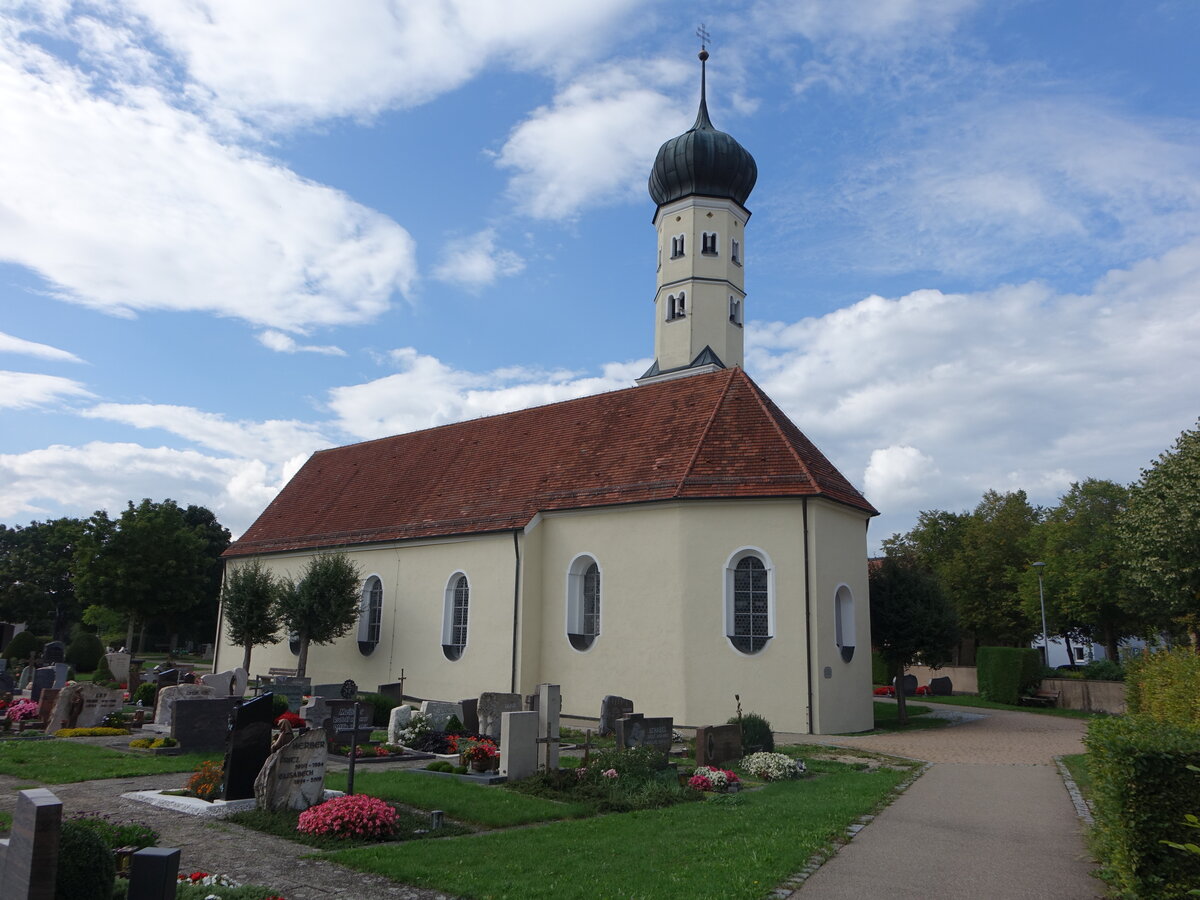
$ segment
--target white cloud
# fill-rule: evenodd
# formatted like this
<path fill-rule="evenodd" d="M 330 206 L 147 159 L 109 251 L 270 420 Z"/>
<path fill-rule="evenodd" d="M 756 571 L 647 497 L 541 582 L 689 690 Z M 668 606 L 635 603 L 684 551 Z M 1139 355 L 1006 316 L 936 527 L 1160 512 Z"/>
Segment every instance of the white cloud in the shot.
<path fill-rule="evenodd" d="M 443 250 L 442 260 L 434 272 L 434 277 L 445 282 L 459 285 L 470 290 L 478 290 L 495 282 L 498 278 L 511 276 L 520 273 L 525 267 L 524 260 L 513 251 L 496 248 L 496 233 L 494 228 L 487 228 L 471 236 L 449 242 Z"/>
<path fill-rule="evenodd" d="M 302 345 L 289 335 L 273 330 L 268 330 L 258 334 L 257 338 L 262 345 L 276 352 L 292 353 L 305 352 L 336 356 L 346 356 L 345 350 L 333 345 Z"/>
<path fill-rule="evenodd" d="M 328 403 L 342 429 L 358 438 L 369 439 L 535 406 L 631 386 L 634 379 L 648 367 L 650 360 L 606 364 L 601 376 L 581 376 L 577 374 L 512 367 L 487 373 L 476 373 L 453 369 L 434 357 L 420 354 L 411 347 L 393 351 L 393 359 L 402 371 L 368 383 L 331 389 Z"/>
<path fill-rule="evenodd" d="M 915 447 L 895 445 L 872 451 L 864 476 L 865 493 L 877 507 L 884 508 L 907 505 L 927 495 L 939 473 L 934 460 Z"/>
<path fill-rule="evenodd" d="M 12 353 L 26 355 L 48 360 L 78 363 L 83 363 L 82 359 L 70 352 L 45 344 L 30 341 L 0 332 L 0 353 Z"/>
<path fill-rule="evenodd" d="M 6 371 L 0 371 L 0 408 L 21 409 L 56 403 L 64 399 L 73 397 L 88 398 L 94 396 L 79 382 L 61 377 L 41 374 Z"/>
<path fill-rule="evenodd" d="M 535 217 L 546 219 L 571 218 L 585 204 L 620 202 L 644 193 L 647 168 L 665 136 L 681 133 L 690 125 L 694 112 L 681 105 L 679 98 L 665 94 L 662 89 L 674 87 L 694 74 L 689 66 L 674 62 L 625 61 L 620 67 L 612 66 L 584 75 L 558 93 L 552 105 L 537 108 L 511 132 L 496 161 L 503 168 L 514 170 L 508 192 L 522 210 Z"/>
<path fill-rule="evenodd" d="M 277 465 L 292 459 L 300 449 L 310 452 L 332 445 L 318 426 L 295 421 L 271 420 L 260 422 L 228 421 L 224 416 L 187 407 L 159 404 L 128 404 L 102 403 L 82 412 L 86 417 L 119 422 L 139 428 L 158 428 L 219 452 L 238 457 L 260 460 Z"/>
<path fill-rule="evenodd" d="M 12 22 L 0 28 L 0 105 L 5 111 L 5 139 L 0 144 L 0 257 L 37 271 L 61 298 L 117 314 L 153 309 L 207 311 L 281 329 L 365 321 L 386 310 L 393 292 L 406 292 L 415 276 L 414 244 L 408 233 L 387 217 L 357 204 L 342 193 L 305 180 L 262 155 L 222 140 L 213 125 L 191 110 L 181 95 L 164 93 L 153 81 L 136 83 L 113 80 L 124 72 L 85 72 L 20 39 Z M 115 33 L 96 23 L 71 34 L 95 43 Z"/>

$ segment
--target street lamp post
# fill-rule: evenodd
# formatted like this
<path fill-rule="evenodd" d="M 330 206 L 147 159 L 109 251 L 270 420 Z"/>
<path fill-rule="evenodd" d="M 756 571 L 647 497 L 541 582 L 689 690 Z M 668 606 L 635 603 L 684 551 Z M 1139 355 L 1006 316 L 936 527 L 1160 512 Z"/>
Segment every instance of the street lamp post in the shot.
<path fill-rule="evenodd" d="M 1041 609 L 1044 664 L 1049 669 L 1049 648 L 1044 598 L 1043 581 L 1043 570 L 1045 566 L 1044 562 L 1032 562 L 1032 565 L 1037 571 L 1039 590 L 1039 597 Z"/>

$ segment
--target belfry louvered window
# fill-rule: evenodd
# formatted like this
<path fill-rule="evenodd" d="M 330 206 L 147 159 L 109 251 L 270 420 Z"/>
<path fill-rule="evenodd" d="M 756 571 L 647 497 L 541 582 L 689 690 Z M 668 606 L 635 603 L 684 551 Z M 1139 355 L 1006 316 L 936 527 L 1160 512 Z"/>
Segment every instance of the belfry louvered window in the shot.
<path fill-rule="evenodd" d="M 365 581 L 362 592 L 358 630 L 358 643 L 360 651 L 363 655 L 369 655 L 380 642 L 383 592 L 382 582 L 378 576 L 371 576 Z"/>
<path fill-rule="evenodd" d="M 671 238 L 671 257 L 672 259 L 681 257 L 685 255 L 685 234 L 679 234 Z"/>
<path fill-rule="evenodd" d="M 701 251 L 702 255 L 710 255 L 714 256 L 718 254 L 718 243 L 719 237 L 716 232 L 702 232 L 701 239 Z"/>
<path fill-rule="evenodd" d="M 452 578 L 446 592 L 443 634 L 443 652 L 447 659 L 456 660 L 460 658 L 467 644 L 469 603 L 469 583 L 466 575 L 458 574 Z"/>
<path fill-rule="evenodd" d="M 753 552 L 741 553 L 727 573 L 726 620 L 727 636 L 734 647 L 743 653 L 754 654 L 763 649 L 771 638 L 771 574 L 763 559 Z"/>
<path fill-rule="evenodd" d="M 591 647 L 600 633 L 601 595 L 601 573 L 597 562 L 589 556 L 580 556 L 572 563 L 568 575 L 567 620 L 567 638 L 576 650 L 585 650 Z"/>

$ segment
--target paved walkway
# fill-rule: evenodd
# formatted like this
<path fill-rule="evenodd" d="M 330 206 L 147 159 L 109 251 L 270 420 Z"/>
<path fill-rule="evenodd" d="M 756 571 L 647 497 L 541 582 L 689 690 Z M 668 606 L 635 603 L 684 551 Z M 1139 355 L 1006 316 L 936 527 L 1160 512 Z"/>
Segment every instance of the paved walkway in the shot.
<path fill-rule="evenodd" d="M 1022 712 L 988 711 L 938 706 L 935 714 L 956 718 L 957 724 L 944 729 L 860 737 L 816 738 L 796 734 L 779 738 L 854 747 L 931 761 L 932 767 L 791 895 L 796 900 L 833 900 L 876 897 L 951 900 L 1054 897 L 1058 900 L 1089 900 L 1104 896 L 1104 884 L 1091 876 L 1093 866 L 1085 850 L 1081 823 L 1053 759 L 1057 755 L 1083 752 L 1084 721 Z"/>

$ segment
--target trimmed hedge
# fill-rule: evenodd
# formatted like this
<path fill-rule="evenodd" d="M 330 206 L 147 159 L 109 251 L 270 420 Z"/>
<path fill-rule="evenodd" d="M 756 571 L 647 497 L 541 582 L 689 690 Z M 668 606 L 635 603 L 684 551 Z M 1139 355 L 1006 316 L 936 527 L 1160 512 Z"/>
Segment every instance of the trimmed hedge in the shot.
<path fill-rule="evenodd" d="M 1187 896 L 1191 888 L 1200 886 L 1200 857 L 1165 846 L 1163 840 L 1190 841 L 1191 833 L 1183 823 L 1186 815 L 1200 812 L 1200 777 L 1186 766 L 1200 766 L 1200 731 L 1176 727 L 1143 717 L 1124 717 L 1092 719 L 1085 740 L 1093 783 L 1093 800 L 1095 816 L 1094 848 L 1105 869 L 1105 877 L 1122 895 L 1153 900 Z"/>
<path fill-rule="evenodd" d="M 39 654 L 47 639 L 37 637 L 31 632 L 27 630 L 16 634 L 5 648 L 3 655 L 9 662 L 9 668 L 19 672 L 33 652 Z"/>
<path fill-rule="evenodd" d="M 389 723 L 392 710 L 401 702 L 383 694 L 359 692 L 357 699 L 362 702 L 370 705 L 372 712 L 372 726 L 376 728 L 386 728 Z"/>
<path fill-rule="evenodd" d="M 1146 653 L 1130 661 L 1126 667 L 1126 690 L 1127 710 L 1130 715 L 1144 715 L 1156 721 L 1186 728 L 1200 727 L 1200 657 L 1189 649 L 1177 649 L 1169 652 Z"/>
<path fill-rule="evenodd" d="M 1042 661 L 1040 651 L 1030 648 L 998 647 L 979 647 L 976 658 L 979 693 L 984 699 L 1016 706 L 1021 696 L 1035 689 L 1041 680 Z"/>
<path fill-rule="evenodd" d="M 878 651 L 873 651 L 871 655 L 872 665 L 872 683 L 876 685 L 890 685 L 893 675 L 888 670 L 888 666 Z"/>
<path fill-rule="evenodd" d="M 94 672 L 98 664 L 104 657 L 104 646 L 99 637 L 94 634 L 84 632 L 80 634 L 73 639 L 66 649 L 66 660 L 75 666 L 79 672 Z"/>

